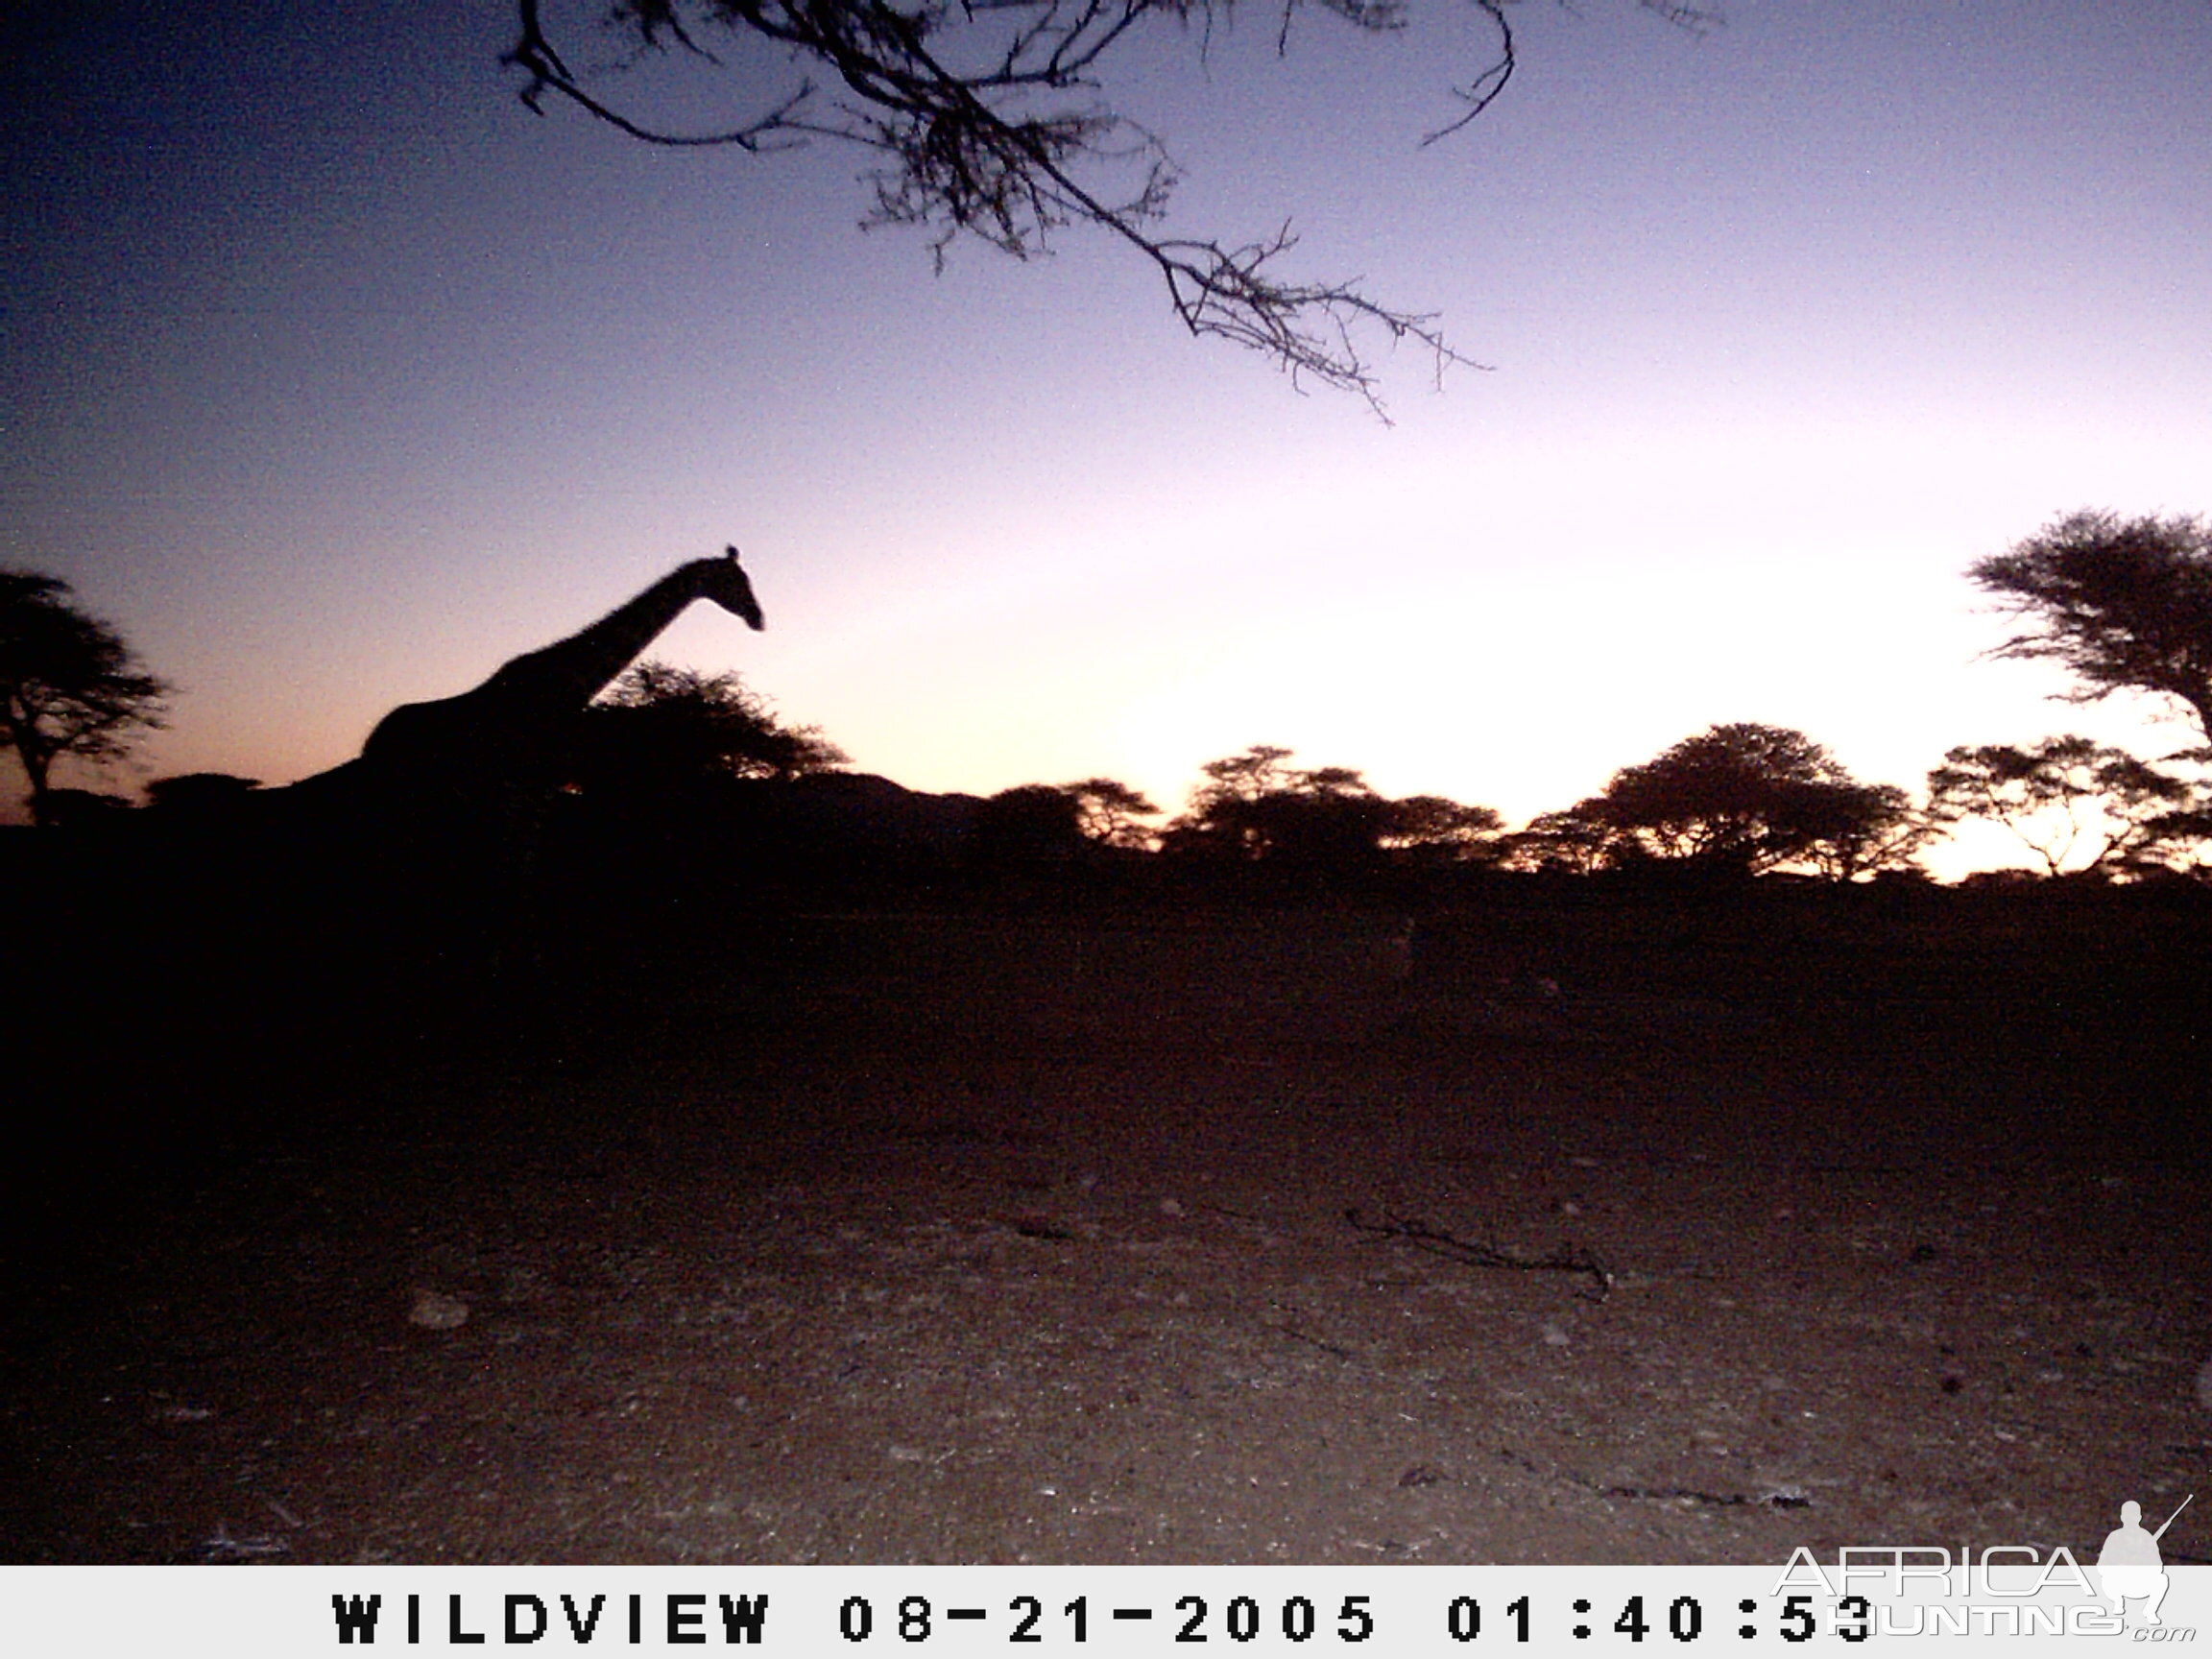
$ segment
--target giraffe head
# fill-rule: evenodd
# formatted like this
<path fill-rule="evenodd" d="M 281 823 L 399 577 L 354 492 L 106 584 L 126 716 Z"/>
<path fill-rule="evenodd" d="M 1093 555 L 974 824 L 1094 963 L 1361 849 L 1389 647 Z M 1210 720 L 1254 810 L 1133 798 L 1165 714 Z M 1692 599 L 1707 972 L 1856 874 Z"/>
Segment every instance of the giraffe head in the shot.
<path fill-rule="evenodd" d="M 737 549 L 731 544 L 722 558 L 703 560 L 703 595 L 742 619 L 756 632 L 764 629 L 763 612 L 755 596 L 746 573 L 740 565 Z"/>

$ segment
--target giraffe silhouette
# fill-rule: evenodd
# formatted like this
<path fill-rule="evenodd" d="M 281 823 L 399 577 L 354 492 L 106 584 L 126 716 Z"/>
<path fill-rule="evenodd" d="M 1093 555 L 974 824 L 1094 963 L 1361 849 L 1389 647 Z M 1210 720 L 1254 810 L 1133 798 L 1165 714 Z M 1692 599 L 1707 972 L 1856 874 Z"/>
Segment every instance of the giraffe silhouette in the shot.
<path fill-rule="evenodd" d="M 693 602 L 707 599 L 759 631 L 764 616 L 733 546 L 721 555 L 688 561 L 577 634 L 510 660 L 479 685 L 455 696 L 397 707 L 376 723 L 357 758 L 275 794 L 261 844 L 273 866 L 289 860 L 301 914 L 330 916 L 327 933 L 302 937 L 305 950 L 352 950 L 372 977 L 407 977 L 442 961 L 445 983 L 528 969 L 537 958 L 541 854 L 549 808 L 567 775 L 591 702 Z"/>
<path fill-rule="evenodd" d="M 367 1065 L 436 1051 L 443 1043 L 472 1041 L 514 1013 L 499 998 L 545 988 L 544 967 L 592 961 L 595 926 L 614 940 L 637 912 L 624 906 L 626 884 L 658 878 L 652 861 L 601 857 L 590 836 L 565 842 L 552 812 L 589 726 L 589 704 L 694 602 L 706 599 L 759 630 L 764 618 L 735 549 L 683 564 L 578 633 L 510 660 L 471 690 L 394 709 L 373 727 L 359 756 L 281 788 L 241 790 L 179 827 L 150 813 L 150 828 L 171 830 L 158 853 L 173 875 L 162 888 L 185 931 L 205 1000 L 179 1031 L 254 1032 L 256 1052 L 319 1067 L 335 1051 Z M 599 884 L 577 904 L 572 881 Z M 585 853 L 572 869 L 559 857 L 579 845 Z"/>
<path fill-rule="evenodd" d="M 585 709 L 692 603 L 705 598 L 761 631 L 765 619 L 733 545 L 721 556 L 689 561 L 588 627 L 561 640 L 509 661 L 478 686 L 449 698 L 396 707 L 372 731 L 359 757 L 363 782 L 381 793 L 405 797 L 430 808 L 476 806 L 503 819 L 560 782 L 559 773 L 572 747 Z"/>

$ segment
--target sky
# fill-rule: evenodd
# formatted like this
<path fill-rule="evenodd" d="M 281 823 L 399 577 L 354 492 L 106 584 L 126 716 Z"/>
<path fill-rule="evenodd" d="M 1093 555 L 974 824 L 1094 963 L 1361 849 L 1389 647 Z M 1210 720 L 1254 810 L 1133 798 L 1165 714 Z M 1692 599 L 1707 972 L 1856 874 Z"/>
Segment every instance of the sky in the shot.
<path fill-rule="evenodd" d="M 915 232 L 862 230 L 865 156 L 825 144 L 780 156 L 648 150 L 574 112 L 520 107 L 505 0 L 175 8 L 115 0 L 12 19 L 0 94 L 0 563 L 60 574 L 179 688 L 169 724 L 108 787 L 199 769 L 287 781 L 347 759 L 387 708 L 469 687 L 512 655 L 573 631 L 686 558 L 739 544 L 770 620 L 763 635 L 702 607 L 656 653 L 743 677 L 791 721 L 819 725 L 865 769 L 931 791 L 1115 776 L 1177 807 L 1205 761 L 1263 741 L 1363 771 L 1385 794 L 1439 793 L 1524 818 L 1597 792 L 1610 774 L 1718 721 L 1795 726 L 1865 779 L 1915 786 L 1948 747 L 2080 730 L 2155 757 L 2189 741 L 2151 705 L 2062 706 L 2054 669 L 1985 659 L 2007 629 L 1961 573 L 2067 511 L 2212 512 L 2212 5 L 2205 0 L 1726 0 L 1724 27 L 1695 36 L 1619 0 L 1517 5 L 1522 67 L 1503 99 L 1456 137 L 1421 147 L 1490 44 L 1466 9 L 1415 3 L 1404 36 L 1374 40 L 1306 12 L 1278 58 L 1275 12 L 1248 10 L 1200 52 L 1169 24 L 1135 43 L 1108 96 L 1163 136 L 1187 172 L 1169 228 L 1242 241 L 1294 222 L 1299 270 L 1435 313 L 1471 368 L 1433 382 L 1426 357 L 1374 342 L 1392 424 L 1346 396 L 1301 394 L 1259 357 L 1184 333 L 1150 270 L 1103 234 L 1070 230 L 1031 263 L 955 245 L 940 275 Z M 601 84 L 687 117 L 757 108 L 781 68 L 739 54 L 727 77 L 661 64 Z M 613 62 L 587 7 L 551 6 L 578 64 Z"/>

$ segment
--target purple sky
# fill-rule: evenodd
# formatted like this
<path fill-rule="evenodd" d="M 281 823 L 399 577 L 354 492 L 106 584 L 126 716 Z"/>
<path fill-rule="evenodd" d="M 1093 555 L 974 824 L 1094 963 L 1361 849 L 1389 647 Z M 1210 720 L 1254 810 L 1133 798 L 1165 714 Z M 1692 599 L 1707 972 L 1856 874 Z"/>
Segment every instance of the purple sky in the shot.
<path fill-rule="evenodd" d="M 1503 101 L 1455 140 L 1416 149 L 1484 41 L 1452 7 L 1423 8 L 1406 39 L 1366 41 L 1313 14 L 1277 61 L 1272 14 L 1248 13 L 1204 63 L 1167 30 L 1112 88 L 1190 168 L 1175 225 L 1242 238 L 1297 218 L 1304 267 L 1427 310 L 1490 373 L 1455 372 L 1439 396 L 1410 352 L 1387 363 L 1388 429 L 1348 397 L 1298 396 L 1259 359 L 1182 335 L 1145 267 L 1093 234 L 1028 267 L 963 247 L 937 279 L 918 236 L 859 232 L 858 154 L 657 154 L 566 112 L 536 120 L 514 101 L 507 6 L 239 4 L 70 8 L 8 58 L 0 344 L 0 561 L 60 573 L 184 691 L 136 775 L 218 768 L 282 781 L 345 759 L 386 707 L 468 686 L 508 656 L 573 629 L 682 559 L 736 541 L 748 553 L 771 632 L 702 614 L 668 637 L 665 655 L 741 671 L 791 719 L 820 723 L 868 769 L 934 790 L 1115 774 L 1175 805 L 1202 761 L 1262 740 L 1365 770 L 1378 785 L 1539 812 L 1716 720 L 1800 726 L 1865 777 L 1913 785 L 1948 746 L 2081 728 L 2157 756 L 2187 741 L 2142 708 L 2053 706 L 2047 672 L 1974 660 L 2000 633 L 1959 572 L 2070 508 L 2212 511 L 2212 8 L 2198 0 L 1729 0 L 1728 26 L 1699 40 L 1612 0 L 1518 7 L 1525 66 Z"/>

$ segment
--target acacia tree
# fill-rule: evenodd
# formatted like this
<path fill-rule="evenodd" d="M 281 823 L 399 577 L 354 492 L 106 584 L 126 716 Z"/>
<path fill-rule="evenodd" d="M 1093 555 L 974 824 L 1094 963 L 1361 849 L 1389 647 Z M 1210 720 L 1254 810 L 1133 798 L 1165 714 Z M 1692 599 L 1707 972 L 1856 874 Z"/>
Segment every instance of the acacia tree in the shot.
<path fill-rule="evenodd" d="M 1003 865 L 1064 863 L 1084 853 L 1090 845 L 1081 827 L 1081 808 L 1075 798 L 1057 786 L 1027 783 L 1003 790 L 984 800 L 975 807 L 971 828 L 971 843 L 981 861 Z"/>
<path fill-rule="evenodd" d="M 1207 763 L 1200 769 L 1208 781 L 1193 790 L 1189 810 L 1167 827 L 1162 841 L 1169 852 L 1334 869 L 1357 868 L 1391 854 L 1428 862 L 1481 861 L 1491 857 L 1502 820 L 1494 810 L 1427 795 L 1394 800 L 1376 792 L 1358 770 L 1334 765 L 1302 770 L 1285 765 L 1293 751 L 1274 745 L 1256 745 L 1241 754 Z"/>
<path fill-rule="evenodd" d="M 65 756 L 94 766 L 122 757 L 144 731 L 160 726 L 169 685 L 147 672 L 126 641 L 107 624 L 72 604 L 70 585 L 59 578 L 25 570 L 0 569 L 0 747 L 12 750 L 27 778 L 33 820 L 43 826 L 55 822 L 56 794 L 50 781 L 53 765 Z"/>
<path fill-rule="evenodd" d="M 1383 829 L 1383 804 L 1355 769 L 1336 767 L 1302 770 L 1286 765 L 1293 750 L 1261 743 L 1238 755 L 1202 764 L 1205 781 L 1192 790 L 1188 810 L 1169 824 L 1162 838 L 1165 850 L 1180 854 L 1285 862 L 1333 862 L 1375 852 Z"/>
<path fill-rule="evenodd" d="M 1995 650 L 2000 658 L 2056 661 L 2083 683 L 2071 701 L 2094 702 L 2127 689 L 2176 699 L 2192 712 L 2207 743 L 2212 745 L 2212 521 L 2189 517 L 2122 518 L 2109 511 L 2078 511 L 2056 520 L 2007 552 L 1971 565 L 1968 576 L 2027 625 Z"/>
<path fill-rule="evenodd" d="M 1373 375 L 1353 336 L 1362 326 L 1427 347 L 1439 371 L 1457 358 L 1429 314 L 1399 310 L 1371 300 L 1352 281 L 1306 281 L 1278 275 L 1280 260 L 1297 245 L 1288 227 L 1245 242 L 1168 234 L 1162 227 L 1179 174 L 1163 141 L 1106 102 L 1100 76 L 1107 60 L 1141 35 L 1173 26 L 1203 52 L 1214 24 L 1231 14 L 1235 0 L 596 0 L 601 23 L 639 54 L 673 51 L 716 71 L 727 66 L 709 46 L 769 45 L 790 67 L 782 85 L 752 116 L 715 132 L 677 132 L 618 106 L 611 90 L 576 72 L 555 43 L 540 0 L 517 0 L 519 36 L 504 60 L 527 76 L 520 97 L 534 111 L 560 98 L 638 140 L 672 147 L 727 146 L 757 154 L 827 137 L 873 153 L 871 223 L 925 229 L 939 266 L 952 242 L 970 236 L 1022 259 L 1046 252 L 1054 232 L 1082 224 L 1110 232 L 1156 268 L 1176 316 L 1194 336 L 1216 336 L 1262 352 L 1293 377 L 1358 393 L 1380 412 Z M 1462 128 L 1502 93 L 1518 61 L 1508 0 L 1468 0 L 1490 43 L 1473 54 L 1474 73 L 1452 92 L 1461 108 L 1424 143 Z M 1390 34 L 1406 26 L 1405 0 L 1311 0 L 1325 13 L 1365 35 Z M 1700 30 L 1717 20 L 1711 9 L 1678 0 L 1634 0 L 1684 29 Z M 1285 50 L 1301 0 L 1283 0 L 1277 50 Z"/>
<path fill-rule="evenodd" d="M 1162 837 L 1163 850 L 1179 854 L 1252 858 L 1263 856 L 1268 846 L 1262 827 L 1250 821 L 1259 803 L 1273 795 L 1291 792 L 1295 775 L 1284 763 L 1294 752 L 1283 746 L 1259 744 L 1239 754 L 1201 764 L 1201 773 L 1207 781 L 1192 789 L 1188 809 L 1168 824 Z"/>
<path fill-rule="evenodd" d="M 1908 869 L 1914 854 L 1936 835 L 1936 827 L 1902 788 L 1891 784 L 1869 784 L 1852 780 L 1808 793 L 1798 801 L 1798 828 L 1808 838 L 1798 859 L 1813 872 L 1833 880 L 1847 881 L 1877 872 Z"/>
<path fill-rule="evenodd" d="M 1422 863 L 1462 863 L 1494 864 L 1503 856 L 1502 832 L 1504 821 L 1496 809 L 1483 805 L 1468 805 L 1438 796 L 1418 795 L 1391 801 L 1381 842 L 1384 850 Z"/>
<path fill-rule="evenodd" d="M 650 660 L 632 665 L 587 712 L 578 768 L 591 781 L 631 786 L 717 776 L 784 780 L 845 766 L 851 758 L 814 726 L 788 726 L 733 673 L 709 674 Z"/>
<path fill-rule="evenodd" d="M 1139 851 L 1152 847 L 1156 832 L 1140 819 L 1157 816 L 1161 809 L 1141 792 L 1114 779 L 1094 778 L 1058 785 L 1058 791 L 1075 804 L 1078 829 L 1088 839 L 1119 849 Z"/>
<path fill-rule="evenodd" d="M 1063 863 L 1087 855 L 1094 856 L 1102 846 L 1135 853 L 1150 849 L 1155 833 L 1138 820 L 1160 810 L 1140 792 L 1113 779 L 1095 778 L 1059 785 L 1028 784 L 1013 787 L 987 798 L 976 807 L 972 826 L 972 845 L 984 863 L 1020 864 Z"/>
<path fill-rule="evenodd" d="M 1947 825 L 1974 817 L 2003 824 L 2040 857 L 2049 876 L 2132 873 L 2173 867 L 2180 850 L 2212 836 L 2212 813 L 2198 803 L 2196 786 L 2120 750 L 2074 733 L 2046 738 L 2030 748 L 2000 744 L 1955 747 L 1929 776 L 1930 817 Z"/>
<path fill-rule="evenodd" d="M 1522 871 L 1589 875 L 1608 867 L 1615 840 L 1614 829 L 1605 820 L 1601 804 L 1594 797 L 1572 807 L 1537 815 L 1522 830 L 1504 838 L 1503 860 L 1506 867 Z"/>
<path fill-rule="evenodd" d="M 1514 861 L 1524 867 L 1578 869 L 1620 868 L 1659 860 L 1689 864 L 1747 876 L 1796 866 L 1842 879 L 1906 859 L 1927 835 L 1901 788 L 1859 782 L 1823 747 L 1796 731 L 1753 723 L 1721 724 L 1675 744 L 1650 761 L 1616 772 L 1602 794 L 1536 820 L 1514 842 Z"/>

